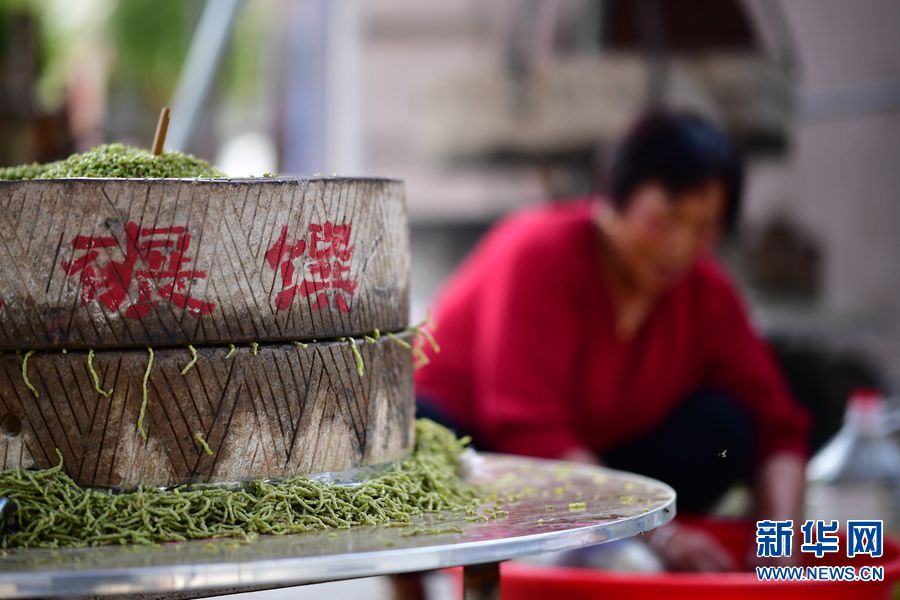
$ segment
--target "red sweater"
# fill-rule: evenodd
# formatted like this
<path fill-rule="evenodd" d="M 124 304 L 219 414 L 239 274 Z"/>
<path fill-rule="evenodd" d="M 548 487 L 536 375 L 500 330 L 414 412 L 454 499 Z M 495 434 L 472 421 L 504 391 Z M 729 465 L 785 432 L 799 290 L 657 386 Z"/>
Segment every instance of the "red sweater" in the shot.
<path fill-rule="evenodd" d="M 808 413 L 793 401 L 768 351 L 752 329 L 734 287 L 710 257 L 703 259 L 659 299 L 636 336 L 625 342 L 614 335 L 614 312 L 604 282 L 588 200 L 534 208 L 510 218 L 490 232 L 445 289 L 435 311 L 435 336 L 443 349 L 416 376 L 417 392 L 498 451 L 553 458 L 579 446 L 603 455 L 604 451 L 653 429 L 683 400 L 702 387 L 728 393 L 750 411 L 758 432 L 759 461 L 779 451 L 806 453 Z"/>

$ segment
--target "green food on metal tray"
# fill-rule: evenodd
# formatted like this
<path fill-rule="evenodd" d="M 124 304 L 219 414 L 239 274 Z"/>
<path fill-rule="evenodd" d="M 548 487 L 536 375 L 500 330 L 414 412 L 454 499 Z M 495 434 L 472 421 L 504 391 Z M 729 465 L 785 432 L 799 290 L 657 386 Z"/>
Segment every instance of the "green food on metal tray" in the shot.
<path fill-rule="evenodd" d="M 157 157 L 147 150 L 117 143 L 101 145 L 81 154 L 75 154 L 63 160 L 44 164 L 30 164 L 0 168 L 0 180 L 20 180 L 74 178 L 215 178 L 226 177 L 224 173 L 203 160 L 180 152 L 165 152 Z"/>
<path fill-rule="evenodd" d="M 250 538 L 260 534 L 286 534 L 325 529 L 378 524 L 409 525 L 413 516 L 428 512 L 455 511 L 473 515 L 481 501 L 478 490 L 459 477 L 459 457 L 465 445 L 448 430 L 426 419 L 416 423 L 416 445 L 412 456 L 381 475 L 354 486 L 320 482 L 301 477 L 275 482 L 259 481 L 243 484 L 238 490 L 215 487 L 141 488 L 135 491 L 119 493 L 78 487 L 62 470 L 62 462 L 53 468 L 37 471 L 17 469 L 0 472 L 0 496 L 7 496 L 15 505 L 15 531 L 2 538 L 2 548 L 89 546 L 109 544 L 138 544 L 226 537 Z"/>

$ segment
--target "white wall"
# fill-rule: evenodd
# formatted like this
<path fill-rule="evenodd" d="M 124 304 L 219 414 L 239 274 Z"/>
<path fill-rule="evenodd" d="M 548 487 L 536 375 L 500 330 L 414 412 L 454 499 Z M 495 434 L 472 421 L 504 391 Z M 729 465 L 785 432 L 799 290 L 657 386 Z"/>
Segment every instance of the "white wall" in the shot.
<path fill-rule="evenodd" d="M 799 90 L 800 112 L 793 138 L 793 154 L 782 177 L 785 187 L 781 200 L 768 208 L 786 208 L 825 243 L 825 310 L 847 326 L 840 330 L 848 342 L 876 353 L 896 379 L 900 382 L 900 92 L 900 3 L 892 0 L 782 0 L 782 4 L 793 36 L 799 63 Z"/>

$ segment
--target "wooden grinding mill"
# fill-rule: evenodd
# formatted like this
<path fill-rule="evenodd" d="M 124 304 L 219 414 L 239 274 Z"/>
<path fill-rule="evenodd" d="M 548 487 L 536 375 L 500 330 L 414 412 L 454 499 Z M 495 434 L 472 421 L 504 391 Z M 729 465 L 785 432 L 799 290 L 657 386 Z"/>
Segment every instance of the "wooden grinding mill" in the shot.
<path fill-rule="evenodd" d="M 408 347 L 409 243 L 402 182 L 383 179 L 325 178 L 216 179 L 74 179 L 0 182 L 0 469 L 55 466 L 61 453 L 65 470 L 79 485 L 125 489 L 191 483 L 230 482 L 339 471 L 387 463 L 406 457 L 413 445 L 412 355 Z"/>

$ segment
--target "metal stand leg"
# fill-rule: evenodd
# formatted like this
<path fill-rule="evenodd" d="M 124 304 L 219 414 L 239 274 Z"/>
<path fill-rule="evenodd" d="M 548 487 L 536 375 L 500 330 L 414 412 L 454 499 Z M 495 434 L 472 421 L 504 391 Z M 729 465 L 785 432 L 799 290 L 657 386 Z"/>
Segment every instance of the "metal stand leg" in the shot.
<path fill-rule="evenodd" d="M 464 588 L 464 600 L 500 600 L 500 562 L 465 566 L 463 570 Z"/>

